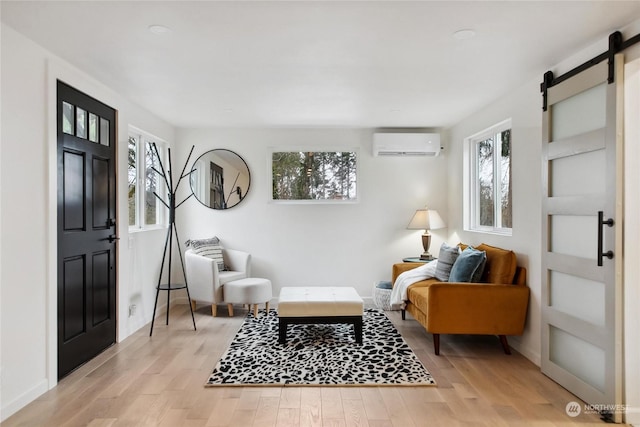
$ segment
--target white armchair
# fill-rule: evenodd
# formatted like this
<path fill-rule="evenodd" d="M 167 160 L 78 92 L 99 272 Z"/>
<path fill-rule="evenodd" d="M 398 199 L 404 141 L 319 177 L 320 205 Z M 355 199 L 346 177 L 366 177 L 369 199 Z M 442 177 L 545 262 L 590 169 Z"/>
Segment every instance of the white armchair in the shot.
<path fill-rule="evenodd" d="M 212 314 L 215 318 L 217 314 L 217 303 L 223 303 L 223 288 L 225 283 L 236 280 L 250 277 L 250 265 L 251 255 L 246 252 L 229 249 L 222 249 L 223 256 L 225 265 L 230 269 L 227 271 L 219 271 L 218 265 L 213 259 L 196 254 L 193 250 L 189 249 L 185 253 L 185 267 L 192 307 L 195 311 L 196 306 L 196 302 L 205 302 L 211 304 Z M 230 316 L 232 316 L 232 312 L 230 308 Z"/>

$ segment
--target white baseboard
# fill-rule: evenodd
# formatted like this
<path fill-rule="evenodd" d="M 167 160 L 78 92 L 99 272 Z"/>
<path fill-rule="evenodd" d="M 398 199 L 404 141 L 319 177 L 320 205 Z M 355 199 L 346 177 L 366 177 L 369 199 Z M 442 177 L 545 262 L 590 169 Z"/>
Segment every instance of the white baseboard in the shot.
<path fill-rule="evenodd" d="M 508 337 L 509 345 L 518 352 L 537 366 L 540 367 L 541 365 L 541 354 L 531 351 L 531 349 L 525 346 L 523 346 L 521 341 L 515 337 Z"/>
<path fill-rule="evenodd" d="M 636 427 L 640 426 L 640 409 L 632 408 L 628 408 L 626 414 L 625 412 L 625 417 L 624 421 L 632 426 Z"/>
<path fill-rule="evenodd" d="M 44 378 L 32 388 L 0 408 L 0 422 L 4 421 L 43 394 L 48 391 L 48 380 Z"/>

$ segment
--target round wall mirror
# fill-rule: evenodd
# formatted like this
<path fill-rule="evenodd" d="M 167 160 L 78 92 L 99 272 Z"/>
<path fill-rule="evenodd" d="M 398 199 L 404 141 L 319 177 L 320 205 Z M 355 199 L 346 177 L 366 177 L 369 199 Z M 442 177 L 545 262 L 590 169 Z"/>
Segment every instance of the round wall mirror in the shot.
<path fill-rule="evenodd" d="M 237 205 L 246 197 L 250 186 L 250 174 L 249 169 L 244 159 L 235 152 L 225 149 L 215 149 L 202 154 L 194 163 L 190 176 L 190 183 L 193 194 L 201 203 L 210 208 L 220 210 L 228 209 Z"/>

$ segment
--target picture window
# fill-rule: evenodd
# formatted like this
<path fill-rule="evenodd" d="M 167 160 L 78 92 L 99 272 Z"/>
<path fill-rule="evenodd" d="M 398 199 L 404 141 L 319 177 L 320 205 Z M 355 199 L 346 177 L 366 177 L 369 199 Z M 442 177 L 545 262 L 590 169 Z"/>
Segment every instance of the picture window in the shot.
<path fill-rule="evenodd" d="M 348 151 L 326 151 L 307 149 L 294 151 L 276 150 L 272 151 L 270 160 L 271 164 L 272 201 L 282 201 L 306 203 L 316 203 L 353 202 L 357 201 L 357 154 L 356 150 Z"/>

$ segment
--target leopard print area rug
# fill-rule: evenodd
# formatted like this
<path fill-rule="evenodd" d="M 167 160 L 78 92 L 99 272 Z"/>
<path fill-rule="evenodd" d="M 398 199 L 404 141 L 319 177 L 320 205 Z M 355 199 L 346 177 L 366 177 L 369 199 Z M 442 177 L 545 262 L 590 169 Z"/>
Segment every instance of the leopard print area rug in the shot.
<path fill-rule="evenodd" d="M 292 325 L 288 326 L 287 341 L 284 345 L 278 344 L 278 320 L 277 311 L 271 309 L 267 316 L 262 310 L 255 319 L 252 313 L 248 315 L 229 347 L 215 367 L 205 386 L 250 386 L 254 385 L 287 386 L 313 385 L 318 386 L 347 386 L 351 385 L 366 386 L 435 386 L 436 382 L 382 311 L 365 308 L 363 319 L 363 344 L 356 344 L 352 325 L 342 324 Z"/>

